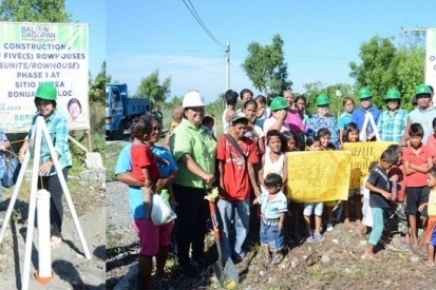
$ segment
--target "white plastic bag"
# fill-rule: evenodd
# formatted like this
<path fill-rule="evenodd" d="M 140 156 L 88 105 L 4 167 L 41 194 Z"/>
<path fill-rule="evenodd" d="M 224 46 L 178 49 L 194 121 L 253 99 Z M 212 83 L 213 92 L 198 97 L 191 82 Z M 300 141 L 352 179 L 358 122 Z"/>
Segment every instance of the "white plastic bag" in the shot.
<path fill-rule="evenodd" d="M 168 223 L 172 221 L 177 217 L 175 213 L 171 208 L 168 202 L 163 199 L 159 194 L 153 194 L 152 197 L 152 202 L 151 219 L 154 225 L 163 225 Z"/>

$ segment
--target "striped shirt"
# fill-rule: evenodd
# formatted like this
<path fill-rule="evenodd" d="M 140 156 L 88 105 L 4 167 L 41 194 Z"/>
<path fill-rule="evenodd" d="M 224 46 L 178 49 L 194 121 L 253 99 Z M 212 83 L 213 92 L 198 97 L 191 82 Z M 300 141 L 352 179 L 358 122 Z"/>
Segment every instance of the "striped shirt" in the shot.
<path fill-rule="evenodd" d="M 394 112 L 387 111 L 383 111 L 380 116 L 377 123 L 378 132 L 382 141 L 393 142 L 399 143 L 403 137 L 404 131 L 406 127 L 408 118 L 408 114 L 404 109 L 399 109 Z"/>
<path fill-rule="evenodd" d="M 44 120 L 47 127 L 51 140 L 54 146 L 55 150 L 59 156 L 60 167 L 63 168 L 72 166 L 72 155 L 69 147 L 68 140 L 68 126 L 66 118 L 62 115 L 56 110 L 55 110 L 51 116 Z M 50 151 L 46 141 L 42 134 L 41 149 L 41 155 L 40 164 L 42 164 L 50 159 Z M 31 128 L 26 138 L 27 140 L 30 139 L 33 133 L 33 130 L 35 130 L 37 117 L 41 116 L 39 112 L 33 116 Z M 49 176 L 55 175 L 57 174 L 54 166 L 53 165 Z M 29 150 L 32 144 L 34 143 L 29 141 Z"/>

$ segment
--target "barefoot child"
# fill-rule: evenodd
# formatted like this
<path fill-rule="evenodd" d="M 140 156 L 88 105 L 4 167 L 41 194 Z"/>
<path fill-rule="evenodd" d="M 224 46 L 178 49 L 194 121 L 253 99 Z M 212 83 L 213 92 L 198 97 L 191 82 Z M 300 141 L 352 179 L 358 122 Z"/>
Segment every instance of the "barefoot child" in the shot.
<path fill-rule="evenodd" d="M 304 207 L 303 214 L 307 232 L 306 233 L 307 239 L 306 237 L 306 242 L 310 243 L 317 242 L 322 242 L 326 239 L 320 232 L 324 205 L 323 202 L 317 202 L 313 203 L 304 203 Z M 321 146 L 319 141 L 316 137 L 312 136 L 308 136 L 306 140 L 306 151 L 320 151 Z M 314 213 L 315 217 L 315 228 L 316 229 L 312 230 L 311 217 Z"/>
<path fill-rule="evenodd" d="M 388 209 L 390 207 L 389 202 L 391 199 L 390 185 L 387 171 L 393 167 L 394 165 L 398 163 L 398 156 L 396 152 L 389 150 L 385 150 L 382 154 L 378 163 L 371 171 L 367 181 L 366 180 L 365 187 L 370 191 L 370 204 L 373 220 L 373 228 L 368 243 L 368 245 L 364 253 L 364 258 L 377 259 L 374 253 L 374 247 L 379 243 L 384 227 L 384 209 Z"/>
<path fill-rule="evenodd" d="M 362 206 L 361 201 L 361 193 L 359 189 L 349 189 L 348 201 L 343 201 L 344 225 L 348 228 L 352 228 L 350 220 L 350 201 L 353 200 L 356 217 L 356 221 L 358 229 L 358 234 L 362 234 L 360 231 L 361 227 L 360 226 Z M 343 130 L 342 137 L 342 144 L 348 142 L 359 142 L 359 131 L 358 127 L 355 123 L 351 122 L 346 124 Z"/>
<path fill-rule="evenodd" d="M 330 143 L 330 140 L 331 134 L 328 128 L 322 128 L 317 131 L 317 138 L 319 139 L 321 147 L 320 150 L 323 151 L 335 150 L 335 149 L 334 145 Z M 330 201 L 328 202 L 324 202 L 325 209 L 324 214 L 324 220 L 326 224 L 326 230 L 329 231 L 333 231 L 333 208 L 337 205 L 337 201 Z"/>
<path fill-rule="evenodd" d="M 373 226 L 373 220 L 372 213 L 370 205 L 370 194 L 369 190 L 365 188 L 365 185 L 369 177 L 369 174 L 364 178 L 363 184 L 363 188 L 361 189 L 362 201 L 362 221 L 360 227 L 359 227 L 357 232 L 359 236 L 362 236 L 368 232 L 368 227 L 372 228 Z M 372 162 L 369 167 L 368 169 L 369 173 L 370 173 L 377 164 L 377 162 Z"/>
<path fill-rule="evenodd" d="M 423 216 L 422 223 L 424 225 L 426 221 L 426 210 L 420 213 L 418 210 L 419 205 L 428 201 L 429 188 L 427 187 L 426 174 L 429 169 L 434 165 L 432 154 L 425 145 L 422 144 L 422 139 L 424 135 L 424 130 L 421 124 L 417 123 L 410 124 L 409 133 L 409 137 L 410 147 L 408 147 L 404 150 L 403 155 L 404 167 L 406 175 L 405 184 L 406 182 L 406 204 L 405 211 L 408 216 L 410 230 L 412 249 L 414 250 L 418 250 L 418 238 L 417 234 L 419 217 Z"/>
<path fill-rule="evenodd" d="M 283 183 L 287 182 L 286 181 L 287 167 L 286 169 L 287 160 L 282 150 L 283 148 L 283 138 L 281 134 L 278 130 L 271 130 L 267 132 L 266 140 L 266 144 L 269 149 L 263 156 L 262 161 L 262 166 L 259 172 L 259 180 L 261 185 L 264 185 L 263 179 L 270 173 L 276 173 L 280 175 L 283 179 Z"/>
<path fill-rule="evenodd" d="M 436 235 L 436 167 L 433 167 L 428 170 L 427 175 L 427 184 L 430 189 L 429 199 L 427 203 L 424 203 L 419 206 L 419 211 L 423 211 L 425 207 L 427 207 L 428 217 L 428 221 L 426 230 L 425 235 L 425 242 L 428 248 L 427 255 L 427 260 L 424 264 L 428 267 L 435 267 L 435 257 Z"/>
<path fill-rule="evenodd" d="M 299 151 L 298 148 L 300 147 L 299 144 L 297 136 L 296 137 L 295 133 L 288 131 L 286 131 L 282 133 L 282 134 L 286 142 L 286 150 L 284 151 L 288 152 Z"/>
<path fill-rule="evenodd" d="M 275 173 L 270 173 L 265 177 L 264 182 L 265 189 L 260 196 L 255 199 L 253 203 L 257 203 L 261 205 L 261 220 L 260 239 L 264 253 L 265 263 L 266 266 L 270 264 L 275 265 L 279 264 L 283 258 L 281 251 L 284 246 L 284 238 L 283 225 L 285 217 L 285 213 L 287 212 L 287 201 L 286 197 L 282 191 L 283 184 L 281 176 Z"/>
<path fill-rule="evenodd" d="M 387 149 L 397 152 L 399 160 L 397 164 L 390 169 L 388 173 L 389 179 L 391 183 L 392 188 L 396 187 L 396 196 L 394 200 L 395 209 L 395 213 L 398 223 L 398 230 L 403 237 L 404 235 L 404 242 L 405 246 L 410 247 L 410 237 L 408 229 L 407 215 L 405 213 L 405 174 L 403 162 L 403 155 L 402 148 L 396 144 L 392 144 Z"/>

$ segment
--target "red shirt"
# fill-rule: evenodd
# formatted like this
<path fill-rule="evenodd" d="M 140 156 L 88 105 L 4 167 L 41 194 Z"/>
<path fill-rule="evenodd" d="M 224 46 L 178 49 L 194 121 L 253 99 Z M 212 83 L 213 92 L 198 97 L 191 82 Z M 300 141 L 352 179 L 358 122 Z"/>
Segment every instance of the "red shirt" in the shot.
<path fill-rule="evenodd" d="M 259 162 L 256 145 L 251 139 L 244 137 L 237 141 L 242 150 L 247 158 L 247 162 L 245 160 L 228 140 L 226 136 L 222 135 L 218 140 L 217 149 L 217 161 L 222 163 L 222 172 L 219 173 L 223 175 L 224 188 L 227 200 L 240 201 L 249 198 L 252 189 L 248 172 L 247 163 L 251 163 L 254 164 Z"/>
<path fill-rule="evenodd" d="M 152 153 L 150 146 L 145 144 L 133 143 L 131 149 L 132 174 L 134 178 L 141 182 L 145 181 L 145 177 L 142 171 L 143 168 L 147 168 L 149 172 L 149 176 L 153 184 L 160 178 L 159 170 L 158 169 L 157 162 Z"/>
<path fill-rule="evenodd" d="M 429 151 L 435 161 L 436 159 L 436 134 L 433 134 L 428 138 L 426 143 L 425 145 Z"/>
<path fill-rule="evenodd" d="M 432 156 L 431 153 L 425 145 L 421 145 L 418 152 L 414 152 L 413 147 L 408 147 L 404 150 L 403 155 L 403 161 L 407 161 L 411 164 L 418 165 L 425 165 Z M 406 176 L 406 187 L 422 187 L 427 185 L 426 178 L 426 174 L 421 172 L 416 172 Z"/>

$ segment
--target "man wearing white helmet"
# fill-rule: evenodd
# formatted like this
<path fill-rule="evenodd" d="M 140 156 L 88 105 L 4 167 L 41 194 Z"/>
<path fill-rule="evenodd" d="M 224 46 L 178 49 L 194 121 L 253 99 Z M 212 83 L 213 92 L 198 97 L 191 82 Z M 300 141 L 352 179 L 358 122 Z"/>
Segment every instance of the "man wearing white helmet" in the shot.
<path fill-rule="evenodd" d="M 183 103 L 184 117 L 182 121 L 174 130 L 170 137 L 170 148 L 179 169 L 178 177 L 173 186 L 173 192 L 178 203 L 175 230 L 179 264 L 182 268 L 185 275 L 192 277 L 198 277 L 199 273 L 191 264 L 189 256 L 190 247 L 192 246 L 192 259 L 198 264 L 203 267 L 210 266 L 204 255 L 204 241 L 207 230 L 206 226 L 206 222 L 209 216 L 208 204 L 204 199 L 206 188 L 210 188 L 215 179 L 214 175 L 215 167 L 216 142 L 212 137 L 208 129 L 202 125 L 202 121 L 205 114 L 205 103 L 204 99 L 199 92 L 191 91 L 184 96 Z"/>

